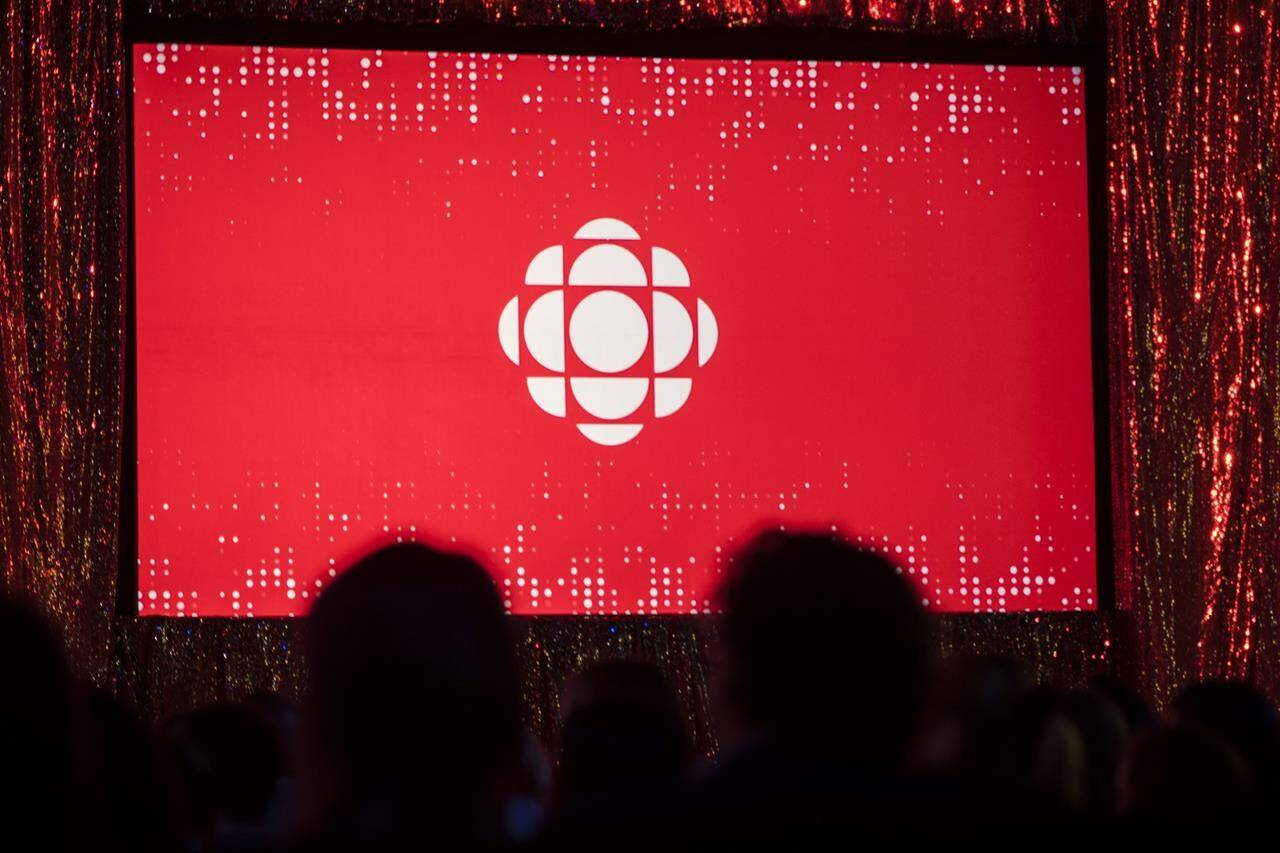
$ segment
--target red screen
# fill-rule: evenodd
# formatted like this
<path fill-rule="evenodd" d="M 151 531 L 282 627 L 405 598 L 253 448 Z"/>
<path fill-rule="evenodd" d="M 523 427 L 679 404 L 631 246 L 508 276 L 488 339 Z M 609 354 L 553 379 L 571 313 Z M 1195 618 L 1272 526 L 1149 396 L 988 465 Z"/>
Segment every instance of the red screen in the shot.
<path fill-rule="evenodd" d="M 523 614 L 702 613 L 734 548 L 760 524 L 837 530 L 889 554 L 914 581 L 928 607 L 943 611 L 1093 609 L 1096 599 L 1095 500 L 1083 82 L 1080 69 L 890 63 L 660 59 L 148 44 L 133 47 L 138 559 L 139 612 L 147 615 L 272 616 L 301 614 L 352 554 L 383 538 L 457 543 L 487 557 L 510 611 Z"/>

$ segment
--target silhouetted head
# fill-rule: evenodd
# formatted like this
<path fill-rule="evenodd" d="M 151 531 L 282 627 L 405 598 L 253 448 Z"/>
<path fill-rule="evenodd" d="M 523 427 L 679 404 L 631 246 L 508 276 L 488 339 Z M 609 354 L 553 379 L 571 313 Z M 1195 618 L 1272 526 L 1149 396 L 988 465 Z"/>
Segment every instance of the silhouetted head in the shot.
<path fill-rule="evenodd" d="M 1129 741 L 1129 730 L 1123 714 L 1109 698 L 1093 690 L 1074 690 L 1063 696 L 1063 711 L 1079 733 L 1084 750 L 1084 804 L 1095 815 L 1109 814 L 1114 808 L 1114 782 L 1118 766 Z"/>
<path fill-rule="evenodd" d="M 4 756 L 5 776 L 14 782 L 5 796 L 6 813 L 11 816 L 5 827 L 12 837 L 40 837 L 42 846 L 58 849 L 61 844 L 71 849 L 80 843 L 84 817 L 80 783 L 80 730 L 73 713 L 73 684 L 58 637 L 26 607 L 0 597 L 0 755 Z"/>
<path fill-rule="evenodd" d="M 1204 682 L 1187 688 L 1176 697 L 1173 708 L 1174 717 L 1180 722 L 1195 724 L 1214 734 L 1235 748 L 1245 762 L 1260 793 L 1274 803 L 1280 800 L 1280 715 L 1269 699 L 1242 682 Z"/>
<path fill-rule="evenodd" d="M 582 708 L 590 705 L 617 701 L 640 703 L 660 708 L 674 716 L 680 716 L 679 700 L 671 684 L 659 668 L 650 662 L 633 658 L 619 658 L 600 661 L 588 667 L 565 684 L 560 707 L 565 720 Z"/>
<path fill-rule="evenodd" d="M 254 714 L 271 728 L 280 746 L 281 762 L 281 773 L 285 776 L 290 776 L 298 769 L 301 744 L 301 715 L 297 705 L 291 700 L 273 691 L 261 690 L 253 693 L 244 699 L 239 705 Z"/>
<path fill-rule="evenodd" d="M 330 799 L 355 809 L 374 807 L 392 815 L 414 814 L 440 832 L 490 819 L 497 778 L 517 762 L 520 738 L 517 675 L 500 596 L 486 572 L 471 558 L 416 544 L 397 544 L 370 554 L 338 576 L 317 600 L 305 631 L 310 683 L 308 699 L 309 739 Z"/>
<path fill-rule="evenodd" d="M 995 772 L 994 779 L 1013 789 L 1032 792 L 1058 807 L 1080 808 L 1087 804 L 1087 754 L 1084 739 L 1068 711 L 1065 695 L 1052 688 L 1038 685 L 1014 701 L 1000 748 L 990 758 L 990 765 Z"/>
<path fill-rule="evenodd" d="M 85 780 L 89 791 L 94 792 L 91 818 L 96 831 L 95 846 L 101 850 L 134 853 L 172 850 L 179 841 L 179 828 L 174 820 L 178 798 L 161 773 L 160 750 L 151 730 L 139 720 L 133 710 L 101 689 L 81 687 L 81 695 L 87 739 L 85 754 Z"/>
<path fill-rule="evenodd" d="M 188 825 L 185 830 L 189 838 L 208 838 L 221 824 L 252 825 L 262 820 L 281 780 L 283 764 L 281 745 L 274 729 L 257 714 L 245 708 L 231 705 L 220 705 L 200 709 L 170 719 L 162 729 L 168 752 L 183 792 Z"/>
<path fill-rule="evenodd" d="M 930 684 L 917 756 L 923 768 L 964 776 L 977 776 L 987 773 L 994 756 L 1003 746 L 1016 702 L 1035 686 L 1031 676 L 1019 662 L 1007 656 L 961 653 L 949 657 L 937 667 Z"/>
<path fill-rule="evenodd" d="M 738 722 L 786 748 L 815 755 L 834 754 L 866 763 L 900 763 L 916 731 L 932 650 L 929 620 L 916 591 L 888 559 L 832 535 L 770 532 L 759 535 L 733 560 L 718 591 L 725 700 Z"/>
<path fill-rule="evenodd" d="M 1074 698 L 1051 688 L 1036 686 L 1027 670 L 1015 660 L 1004 656 L 963 654 L 950 658 L 940 667 L 932 685 L 918 757 L 926 768 L 984 784 L 994 791 L 1004 792 L 1035 808 L 1059 809 L 1086 805 L 1089 794 L 1090 769 L 1088 743 L 1073 719 Z M 1105 754 L 1099 758 L 1100 769 L 1108 760 Z"/>
<path fill-rule="evenodd" d="M 1168 729 L 1153 731 L 1136 738 L 1122 763 L 1117 779 L 1118 809 L 1123 814 L 1136 817 L 1173 819 L 1184 825 L 1189 821 L 1220 817 L 1245 811 L 1253 801 L 1253 791 L 1244 761 L 1235 750 L 1224 741 L 1206 730 L 1190 725 L 1179 725 Z"/>
<path fill-rule="evenodd" d="M 1143 697 L 1113 674 L 1101 673 L 1090 678 L 1089 685 L 1091 690 L 1107 698 L 1123 714 L 1129 734 L 1135 736 L 1153 727 L 1157 721 L 1154 714 Z"/>
<path fill-rule="evenodd" d="M 635 660 L 610 660 L 592 666 L 567 685 L 563 703 L 565 717 L 561 738 L 561 750 L 556 797 L 559 805 L 633 794 L 643 795 L 681 781 L 692 759 L 692 749 L 676 693 L 660 670 L 650 664 Z"/>

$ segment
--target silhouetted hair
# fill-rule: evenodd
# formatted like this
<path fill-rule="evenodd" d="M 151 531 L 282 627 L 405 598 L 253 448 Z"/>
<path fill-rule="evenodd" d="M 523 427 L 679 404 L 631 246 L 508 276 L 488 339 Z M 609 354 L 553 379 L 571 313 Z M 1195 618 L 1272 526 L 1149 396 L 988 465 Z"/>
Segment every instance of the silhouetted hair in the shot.
<path fill-rule="evenodd" d="M 1114 784 L 1117 769 L 1129 740 L 1129 731 L 1124 715 L 1108 697 L 1094 690 L 1074 690 L 1063 696 L 1063 711 L 1077 729 L 1083 743 L 1085 762 L 1085 804 L 1094 815 L 1107 815 L 1113 810 L 1115 797 Z"/>
<path fill-rule="evenodd" d="M 1015 790 L 1023 790 L 1040 796 L 1048 803 L 1061 808 L 1077 808 L 1086 805 L 1088 761 L 1085 740 L 1068 712 L 1065 694 L 1051 687 L 1037 685 L 1015 700 L 1012 705 L 999 749 L 987 759 L 992 778 L 1008 785 Z"/>
<path fill-rule="evenodd" d="M 280 772 L 282 776 L 292 776 L 298 768 L 298 752 L 300 745 L 301 712 L 294 701 L 275 692 L 263 690 L 252 693 L 239 703 L 241 707 L 254 714 L 268 726 L 274 734 L 280 750 Z"/>
<path fill-rule="evenodd" d="M 82 703 L 88 739 L 85 750 L 85 779 L 89 790 L 96 794 L 90 816 L 96 833 L 94 845 L 98 850 L 124 853 L 147 853 L 172 850 L 180 844 L 179 828 L 174 819 L 178 807 L 177 794 L 162 773 L 161 751 L 154 735 L 130 707 L 101 689 L 82 687 Z"/>
<path fill-rule="evenodd" d="M 566 717 L 562 731 L 556 795 L 558 804 L 634 794 L 644 795 L 681 781 L 692 759 L 692 747 L 676 693 L 660 670 L 651 664 L 636 660 L 609 660 L 590 667 L 568 685 L 565 692 Z"/>
<path fill-rule="evenodd" d="M 432 832 L 471 835 L 494 793 L 494 779 L 517 759 L 520 733 L 517 676 L 501 599 L 487 573 L 473 559 L 416 544 L 397 544 L 372 553 L 342 573 L 316 602 L 307 626 L 309 739 L 329 788 L 328 804 L 355 809 L 374 802 L 387 822 L 409 817 L 432 824 Z"/>
<path fill-rule="evenodd" d="M 598 703 L 615 701 L 640 703 L 656 707 L 675 716 L 680 717 L 679 700 L 670 682 L 660 669 L 650 662 L 633 658 L 617 658 L 600 661 L 588 667 L 568 682 L 564 690 L 563 709 L 566 718 L 581 707 Z"/>
<path fill-rule="evenodd" d="M 724 611 L 719 631 L 727 659 L 729 697 L 744 718 L 790 748 L 830 753 L 848 753 L 869 761 L 900 762 L 914 735 L 923 700 L 932 649 L 931 627 L 918 593 L 887 558 L 830 534 L 769 532 L 757 536 L 731 563 L 716 598 Z"/>
<path fill-rule="evenodd" d="M 283 770 L 281 745 L 274 730 L 257 714 L 245 708 L 231 705 L 216 705 L 178 716 L 165 725 L 165 734 L 188 800 L 188 810 L 195 829 L 208 832 L 220 819 L 249 824 L 259 821 L 264 815 L 277 789 Z"/>
<path fill-rule="evenodd" d="M 1035 686 L 1031 675 L 1021 663 L 1007 656 L 967 653 L 957 653 L 940 662 L 931 681 L 917 758 L 925 768 L 972 778 L 994 776 L 996 756 L 1005 748 L 1015 703 Z"/>
<path fill-rule="evenodd" d="M 1089 682 L 1090 689 L 1109 699 L 1123 715 L 1130 735 L 1137 735 L 1153 727 L 1156 722 L 1155 716 L 1145 700 L 1134 690 L 1113 674 L 1101 673 L 1093 676 Z"/>
<path fill-rule="evenodd" d="M 1246 764 L 1259 793 L 1275 804 L 1280 803 L 1280 715 L 1270 700 L 1245 683 L 1224 681 L 1211 681 L 1188 687 L 1179 694 L 1174 703 L 1174 712 L 1178 720 L 1200 726 L 1234 747 Z"/>
<path fill-rule="evenodd" d="M 52 849 L 74 849 L 85 843 L 85 815 L 80 744 L 84 736 L 73 711 L 74 687 L 59 638 L 35 614 L 22 605 L 0 596 L 0 755 L 4 756 L 5 776 L 12 781 L 4 797 L 5 829 L 14 838 L 38 838 L 40 846 Z"/>
<path fill-rule="evenodd" d="M 1151 818 L 1175 819 L 1184 825 L 1188 821 L 1241 813 L 1252 803 L 1253 791 L 1243 759 L 1226 742 L 1204 729 L 1190 725 L 1178 725 L 1169 729 L 1153 731 L 1139 737 L 1122 763 L 1117 784 L 1120 811 L 1126 815 Z"/>

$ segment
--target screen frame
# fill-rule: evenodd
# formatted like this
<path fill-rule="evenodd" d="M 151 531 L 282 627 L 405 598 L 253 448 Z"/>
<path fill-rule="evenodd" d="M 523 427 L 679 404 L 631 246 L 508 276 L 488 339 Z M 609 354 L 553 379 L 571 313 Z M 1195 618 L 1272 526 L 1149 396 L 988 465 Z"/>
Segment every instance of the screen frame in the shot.
<path fill-rule="evenodd" d="M 133 77 L 134 45 L 154 42 L 346 49 L 368 49 L 726 60 L 793 60 L 1030 66 L 1051 65 L 1083 68 L 1084 90 L 1092 392 L 1094 437 L 1096 594 L 1093 611 L 948 612 L 935 614 L 938 618 L 996 620 L 1020 616 L 1051 619 L 1107 614 L 1122 609 L 1116 596 L 1109 335 L 1108 228 L 1106 192 L 1107 132 L 1105 39 L 1100 27 L 1077 44 L 1011 44 L 993 40 L 917 34 L 852 32 L 819 24 L 636 33 L 584 27 L 507 26 L 475 23 L 441 24 L 322 23 L 275 21 L 219 21 L 124 14 L 122 88 L 125 231 L 122 427 L 115 616 L 158 624 L 182 621 L 289 622 L 302 617 L 196 616 L 192 617 L 140 615 L 136 604 L 139 584 L 138 545 L 136 306 Z M 510 618 L 548 623 L 579 620 L 689 623 L 707 618 L 688 614 L 626 615 L 514 615 Z"/>

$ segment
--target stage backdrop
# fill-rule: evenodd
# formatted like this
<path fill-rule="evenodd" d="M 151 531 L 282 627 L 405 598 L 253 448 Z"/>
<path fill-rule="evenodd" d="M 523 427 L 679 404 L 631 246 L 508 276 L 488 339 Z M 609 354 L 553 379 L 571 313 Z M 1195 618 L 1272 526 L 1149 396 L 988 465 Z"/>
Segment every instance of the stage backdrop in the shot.
<path fill-rule="evenodd" d="M 957 617 L 942 623 L 943 649 L 1001 650 L 1026 658 L 1042 677 L 1068 682 L 1102 666 L 1128 672 L 1160 700 L 1189 678 L 1246 677 L 1274 692 L 1280 682 L 1280 630 L 1275 617 L 1277 593 L 1277 298 L 1280 287 L 1280 198 L 1275 187 L 1280 139 L 1280 46 L 1274 2 L 1113 3 L 1106 9 L 1109 59 L 1110 348 L 1118 596 L 1123 612 L 1110 616 Z M 158 622 L 115 617 L 123 353 L 121 329 L 125 234 L 121 12 L 119 2 L 4 0 L 4 52 L 0 67 L 0 497 L 0 564 L 7 590 L 31 596 L 65 631 L 73 659 L 84 674 L 136 700 L 151 715 L 264 687 L 294 689 L 302 667 L 294 647 L 296 622 Z M 337 0 L 154 0 L 138 10 L 175 18 L 422 22 L 465 20 L 647 30 L 702 26 L 830 27 L 1019 43 L 1077 43 L 1096 37 L 1103 13 L 1084 0 L 783 0 L 654 0 L 644 3 L 531 0 L 341 2 Z M 711 749 L 701 655 L 707 628 L 694 622 L 536 620 L 518 622 L 530 721 L 548 732 L 562 676 L 601 654 L 640 653 L 662 662 L 682 688 L 698 738 Z"/>

